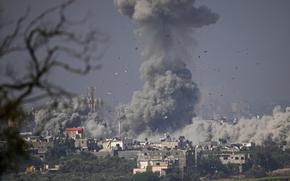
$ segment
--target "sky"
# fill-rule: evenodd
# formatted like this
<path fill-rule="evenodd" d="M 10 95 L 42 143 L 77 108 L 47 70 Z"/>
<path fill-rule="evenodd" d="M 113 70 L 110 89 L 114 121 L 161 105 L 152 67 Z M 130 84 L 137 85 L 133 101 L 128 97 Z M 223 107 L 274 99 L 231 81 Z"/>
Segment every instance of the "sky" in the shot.
<path fill-rule="evenodd" d="M 257 103 L 262 109 L 256 112 L 267 111 L 265 106 L 283 102 L 290 102 L 290 85 L 289 81 L 290 75 L 290 34 L 290 1 L 286 0 L 197 0 L 197 5 L 206 5 L 214 12 L 218 13 L 220 17 L 216 24 L 197 29 L 193 35 L 195 42 L 194 46 L 190 47 L 192 59 L 188 61 L 188 66 L 192 72 L 194 80 L 201 90 L 202 96 L 200 104 L 201 108 L 211 108 L 210 112 L 229 113 L 233 103 L 239 103 L 245 107 Z M 136 25 L 128 18 L 120 15 L 115 8 L 112 0 L 84 0 L 76 2 L 68 11 L 68 17 L 79 19 L 89 12 L 89 18 L 86 28 L 97 28 L 108 35 L 110 39 L 104 56 L 100 61 L 103 68 L 82 77 L 61 72 L 54 72 L 51 76 L 51 80 L 78 94 L 85 94 L 88 86 L 96 86 L 96 94 L 111 106 L 115 106 L 121 103 L 129 103 L 133 92 L 142 88 L 143 82 L 140 78 L 138 69 L 142 61 L 141 55 L 142 45 L 134 32 Z M 26 8 L 30 7 L 32 16 L 60 2 L 56 0 L 47 1 L 43 0 L 1 0 L 0 2 L 5 12 L 5 17 L 12 19 L 24 14 Z"/>

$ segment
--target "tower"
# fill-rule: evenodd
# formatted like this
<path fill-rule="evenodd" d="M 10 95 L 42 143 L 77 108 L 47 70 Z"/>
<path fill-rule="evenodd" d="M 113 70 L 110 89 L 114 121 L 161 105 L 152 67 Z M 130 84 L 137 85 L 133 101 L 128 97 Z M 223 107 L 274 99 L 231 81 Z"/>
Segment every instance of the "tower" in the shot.
<path fill-rule="evenodd" d="M 120 139 L 121 136 L 121 121 L 122 117 L 120 112 L 117 113 L 118 127 L 118 135 Z"/>
<path fill-rule="evenodd" d="M 87 99 L 87 103 L 89 107 L 90 111 L 90 112 L 94 113 L 92 112 L 96 112 L 97 108 L 97 98 L 96 100 L 95 95 L 96 87 L 90 87 L 88 88 Z"/>
<path fill-rule="evenodd" d="M 118 135 L 121 139 L 122 133 L 122 120 L 123 122 L 126 118 L 125 114 L 120 112 L 117 113 L 118 127 Z"/>

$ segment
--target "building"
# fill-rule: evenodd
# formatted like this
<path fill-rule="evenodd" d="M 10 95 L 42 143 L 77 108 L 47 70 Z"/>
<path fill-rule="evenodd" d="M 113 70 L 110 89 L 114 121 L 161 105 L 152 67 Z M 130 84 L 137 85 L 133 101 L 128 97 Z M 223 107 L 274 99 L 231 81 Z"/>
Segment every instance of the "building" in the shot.
<path fill-rule="evenodd" d="M 57 165 L 51 165 L 45 164 L 44 169 L 44 171 L 48 172 L 52 172 L 52 173 L 56 172 L 60 170 L 60 165 L 56 164 Z"/>
<path fill-rule="evenodd" d="M 80 139 L 84 138 L 84 130 L 85 129 L 81 128 L 77 127 L 79 128 L 65 128 L 65 132 L 64 133 L 66 137 L 67 138 L 76 139 Z"/>
<path fill-rule="evenodd" d="M 184 178 L 193 162 L 192 163 L 193 160 L 192 151 L 188 150 L 173 149 L 171 150 L 155 150 L 151 151 L 147 150 L 142 151 L 138 154 L 137 163 L 137 168 L 133 168 L 133 174 L 145 172 L 150 171 L 157 173 L 161 176 L 164 176 L 174 170 L 175 171 L 179 174 L 180 178 Z"/>
<path fill-rule="evenodd" d="M 173 139 L 167 134 L 165 134 L 164 138 L 161 138 L 159 142 L 152 143 L 146 142 L 144 146 L 154 148 L 152 149 L 162 150 L 166 149 L 169 150 L 174 149 L 189 150 L 193 149 L 192 144 L 189 140 L 186 140 L 184 136 L 181 136 L 177 139 Z"/>
<path fill-rule="evenodd" d="M 171 168 L 173 168 L 171 163 L 167 160 L 168 161 L 162 160 L 164 161 L 158 160 L 146 160 L 142 161 L 139 161 L 138 164 L 138 168 L 134 168 L 133 170 L 133 174 L 141 173 L 145 172 L 149 172 L 158 173 L 160 177 L 161 176 L 166 176 Z"/>
<path fill-rule="evenodd" d="M 88 149 L 88 140 L 85 138 L 81 139 L 75 139 L 74 144 L 75 144 L 75 148 L 82 151 L 87 151 Z"/>
<path fill-rule="evenodd" d="M 113 151 L 101 150 L 97 152 L 89 152 L 91 153 L 97 157 L 102 158 L 104 158 L 110 156 L 111 157 L 116 156 L 117 152 L 116 154 L 116 151 L 112 150 Z"/>
<path fill-rule="evenodd" d="M 93 138 L 89 138 L 88 140 L 87 138 L 87 143 L 88 151 L 95 152 L 99 151 L 101 148 L 99 147 L 101 147 L 98 142 L 98 140 Z"/>
<path fill-rule="evenodd" d="M 249 154 L 241 153 L 221 153 L 223 154 L 219 154 L 218 156 L 222 164 L 226 165 L 230 164 L 233 165 L 237 165 L 239 169 L 239 172 L 242 173 L 243 171 L 243 165 L 245 165 L 247 160 L 249 159 Z"/>
<path fill-rule="evenodd" d="M 241 165 L 246 163 L 246 159 L 248 159 L 247 155 L 243 153 L 223 153 L 219 155 L 219 158 L 222 163 L 222 164 L 226 165 L 229 164 L 236 164 Z"/>
<path fill-rule="evenodd" d="M 141 151 L 137 150 L 121 150 L 117 152 L 118 157 L 121 158 L 127 159 L 130 160 L 137 160 L 138 156 L 139 155 Z"/>
<path fill-rule="evenodd" d="M 38 157 L 42 160 L 45 159 L 45 155 L 49 149 L 53 147 L 53 142 L 50 141 L 45 139 L 35 139 L 37 140 L 31 140 L 29 143 L 31 144 L 30 153 L 31 151 L 32 155 L 34 155 Z"/>
<path fill-rule="evenodd" d="M 212 141 L 208 141 L 210 142 L 204 142 L 200 143 L 197 145 L 196 146 L 197 149 L 204 151 L 212 151 L 218 149 L 218 142 Z"/>
<path fill-rule="evenodd" d="M 114 150 L 129 150 L 133 149 L 133 140 L 131 139 L 126 138 L 122 139 L 116 138 L 112 138 L 114 139 L 106 139 L 102 142 L 102 146 L 103 150 L 109 150 L 107 151 Z"/>
<path fill-rule="evenodd" d="M 164 138 L 161 138 L 160 140 L 159 147 L 162 149 L 177 149 L 179 145 L 179 140 L 174 140 L 167 134 L 165 134 Z"/>
<path fill-rule="evenodd" d="M 33 135 L 32 132 L 20 132 L 20 136 L 25 139 L 28 139 Z"/>

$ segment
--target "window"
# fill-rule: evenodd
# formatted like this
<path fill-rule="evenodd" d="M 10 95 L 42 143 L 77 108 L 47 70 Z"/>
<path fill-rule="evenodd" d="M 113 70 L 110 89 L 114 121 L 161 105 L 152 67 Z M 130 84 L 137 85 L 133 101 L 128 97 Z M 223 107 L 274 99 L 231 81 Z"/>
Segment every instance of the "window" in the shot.
<path fill-rule="evenodd" d="M 239 157 L 235 157 L 235 160 L 239 160 Z"/>

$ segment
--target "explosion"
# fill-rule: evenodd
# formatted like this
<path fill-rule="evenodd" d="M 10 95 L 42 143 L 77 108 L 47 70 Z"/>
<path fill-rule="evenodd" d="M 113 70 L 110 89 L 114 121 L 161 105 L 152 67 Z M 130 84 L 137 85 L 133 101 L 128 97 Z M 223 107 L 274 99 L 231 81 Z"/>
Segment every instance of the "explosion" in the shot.
<path fill-rule="evenodd" d="M 208 120 L 203 120 L 196 118 L 194 118 L 191 124 L 182 129 L 177 131 L 174 133 L 176 136 L 183 135 L 192 140 L 194 144 L 198 144 L 199 142 L 212 141 L 217 141 L 221 138 L 226 140 L 232 143 L 253 142 L 257 144 L 261 144 L 268 139 L 271 139 L 276 142 L 281 144 L 290 143 L 290 107 L 287 107 L 284 112 L 280 106 L 276 106 L 273 110 L 272 115 L 267 116 L 265 115 L 260 118 L 258 117 L 252 117 L 251 119 L 241 118 L 236 124 L 222 123 L 218 121 Z"/>
<path fill-rule="evenodd" d="M 218 19 L 218 15 L 212 12 L 206 6 L 194 7 L 195 1 L 193 0 L 115 0 L 116 7 L 121 14 L 127 16 L 135 22 L 137 27 L 136 33 L 144 46 L 142 54 L 145 60 L 140 68 L 141 77 L 145 82 L 142 90 L 134 92 L 130 105 L 123 105 L 119 110 L 119 118 L 122 124 L 122 132 L 131 135 L 138 135 L 145 132 L 149 133 L 166 132 L 170 132 L 182 128 L 190 123 L 193 116 L 195 107 L 198 102 L 200 94 L 197 84 L 192 81 L 192 76 L 190 70 L 186 67 L 186 63 L 190 60 L 189 48 L 193 42 L 192 36 L 194 28 L 198 28 L 215 23 Z"/>
<path fill-rule="evenodd" d="M 46 136 L 46 135 L 57 136 L 60 132 L 62 130 L 67 127 L 84 127 L 87 134 L 86 136 L 99 137 L 108 136 L 113 133 L 111 122 L 112 123 L 110 115 L 108 112 L 108 108 L 104 106 L 99 107 L 96 112 L 91 113 L 85 98 L 76 97 L 71 99 L 55 101 L 55 100 L 50 101 L 35 113 L 35 134 Z"/>

